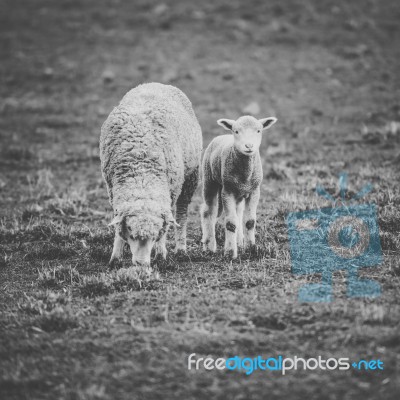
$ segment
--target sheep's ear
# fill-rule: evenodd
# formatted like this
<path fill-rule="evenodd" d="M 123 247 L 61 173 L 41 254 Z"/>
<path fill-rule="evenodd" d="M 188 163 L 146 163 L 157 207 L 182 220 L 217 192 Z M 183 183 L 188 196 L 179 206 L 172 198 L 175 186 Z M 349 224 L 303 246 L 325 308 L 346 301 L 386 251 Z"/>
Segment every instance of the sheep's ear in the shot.
<path fill-rule="evenodd" d="M 169 219 L 171 220 L 169 221 L 171 225 L 173 225 L 177 227 L 181 227 L 180 226 L 176 221 L 175 218 L 171 218 L 173 219 Z"/>
<path fill-rule="evenodd" d="M 220 119 L 216 122 L 225 129 L 228 130 L 232 130 L 232 127 L 235 121 L 234 120 L 226 119 Z"/>
<path fill-rule="evenodd" d="M 267 117 L 269 118 L 264 118 L 259 120 L 259 121 L 262 125 L 263 126 L 263 130 L 265 130 L 269 128 L 278 121 L 277 120 L 277 119 L 273 117 Z"/>
<path fill-rule="evenodd" d="M 122 222 L 122 216 L 118 215 L 116 216 L 115 216 L 108 226 L 113 226 Z"/>
<path fill-rule="evenodd" d="M 164 218 L 167 224 L 174 226 L 180 227 L 180 225 L 178 224 L 173 216 L 173 214 L 169 211 L 164 214 L 163 215 Z"/>
<path fill-rule="evenodd" d="M 169 214 L 169 218 L 168 220 L 169 224 L 174 225 L 172 226 L 180 227 L 180 226 L 176 221 L 172 214 L 172 213 Z"/>

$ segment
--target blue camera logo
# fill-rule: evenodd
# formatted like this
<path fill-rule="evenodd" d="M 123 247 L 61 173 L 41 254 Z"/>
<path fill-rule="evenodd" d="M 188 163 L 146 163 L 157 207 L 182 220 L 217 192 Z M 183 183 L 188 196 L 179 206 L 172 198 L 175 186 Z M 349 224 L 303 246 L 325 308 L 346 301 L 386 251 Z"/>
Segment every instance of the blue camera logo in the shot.
<path fill-rule="evenodd" d="M 376 281 L 358 278 L 358 268 L 376 266 L 382 263 L 382 254 L 377 221 L 376 208 L 375 204 L 352 205 L 289 213 L 287 219 L 293 275 L 302 275 L 320 273 L 322 277 L 321 283 L 306 284 L 299 290 L 299 300 L 303 302 L 328 302 L 332 300 L 332 275 L 335 270 L 347 270 L 347 296 L 352 297 L 376 297 L 380 295 L 380 286 Z M 344 203 L 347 184 L 347 174 L 341 174 L 339 181 L 342 202 Z M 367 185 L 352 199 L 359 199 L 372 189 L 371 185 Z M 317 193 L 335 202 L 334 198 L 321 187 L 317 187 Z"/>

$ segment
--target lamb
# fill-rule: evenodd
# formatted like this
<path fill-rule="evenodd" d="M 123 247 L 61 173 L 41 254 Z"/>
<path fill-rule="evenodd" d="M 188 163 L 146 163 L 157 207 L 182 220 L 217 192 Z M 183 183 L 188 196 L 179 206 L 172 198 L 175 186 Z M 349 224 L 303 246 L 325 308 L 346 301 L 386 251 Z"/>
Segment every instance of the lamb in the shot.
<path fill-rule="evenodd" d="M 256 211 L 260 195 L 260 187 L 263 175 L 259 149 L 262 137 L 262 131 L 271 127 L 278 119 L 271 117 L 258 120 L 251 116 L 243 116 L 236 120 L 224 119 L 218 119 L 217 123 L 232 134 L 219 136 L 210 143 L 205 152 L 202 165 L 203 185 L 203 196 L 204 202 L 201 207 L 202 241 L 204 250 L 216 251 L 215 228 L 216 220 L 224 209 L 225 215 L 225 254 L 232 254 L 232 258 L 237 258 L 238 246 L 248 248 L 255 245 Z M 245 233 L 243 233 L 243 223 L 245 227 Z"/>
<path fill-rule="evenodd" d="M 186 251 L 186 233 L 188 205 L 198 184 L 202 147 L 202 132 L 190 101 L 184 93 L 175 87 L 158 83 L 141 84 L 127 93 L 116 108 L 111 112 L 101 129 L 100 146 L 101 167 L 114 215 L 111 225 L 115 226 L 114 244 L 109 266 L 114 267 L 120 265 L 125 241 L 130 245 L 133 264 L 149 264 L 152 248 L 165 259 L 167 254 L 166 245 L 166 237 L 169 224 L 175 224 L 176 250 Z"/>

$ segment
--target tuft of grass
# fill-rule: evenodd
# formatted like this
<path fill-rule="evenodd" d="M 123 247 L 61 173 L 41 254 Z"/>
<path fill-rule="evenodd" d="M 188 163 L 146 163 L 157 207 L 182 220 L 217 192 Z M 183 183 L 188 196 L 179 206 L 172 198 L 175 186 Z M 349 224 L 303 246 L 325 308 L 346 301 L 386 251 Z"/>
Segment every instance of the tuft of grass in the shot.
<path fill-rule="evenodd" d="M 161 281 L 159 273 L 148 267 L 139 268 L 135 267 L 128 268 L 122 268 L 118 270 L 102 273 L 98 275 L 83 276 L 79 284 L 80 292 L 83 297 L 94 297 L 107 295 L 114 292 L 132 291 L 147 290 L 151 290 L 157 287 Z"/>
<path fill-rule="evenodd" d="M 63 332 L 69 329 L 75 328 L 79 326 L 78 319 L 70 305 L 71 300 L 68 294 L 64 293 L 59 293 L 48 290 L 46 291 L 40 291 L 33 296 L 29 296 L 25 295 L 26 299 L 23 303 L 18 305 L 19 309 L 33 317 L 29 320 L 30 328 L 36 332 Z"/>
<path fill-rule="evenodd" d="M 41 214 L 44 208 L 37 204 L 33 204 L 24 209 L 21 216 L 21 220 L 24 222 L 29 222 L 33 220 L 35 218 L 40 218 Z"/>
<path fill-rule="evenodd" d="M 107 296 L 113 292 L 112 284 L 109 279 L 103 277 L 93 276 L 89 276 L 85 278 L 80 286 L 80 294 L 84 297 L 90 297 Z"/>
<path fill-rule="evenodd" d="M 8 267 L 7 266 L 8 262 L 7 262 L 9 258 L 6 254 L 2 254 L 4 255 L 0 255 L 0 269 Z"/>
<path fill-rule="evenodd" d="M 377 143 L 390 141 L 393 142 L 399 140 L 400 128 L 400 122 L 396 121 L 390 121 L 380 126 L 368 126 L 364 124 L 362 127 L 361 132 L 363 140 L 370 143 L 375 144 Z"/>
<path fill-rule="evenodd" d="M 79 188 L 69 190 L 60 194 L 56 193 L 53 198 L 45 202 L 45 206 L 48 211 L 52 213 L 64 216 L 84 216 L 88 215 L 88 205 L 87 190 L 84 186 Z"/>
<path fill-rule="evenodd" d="M 278 313 L 272 313 L 274 314 L 264 315 L 257 315 L 252 318 L 252 322 L 256 327 L 260 328 L 264 328 L 272 330 L 284 330 L 286 329 L 286 325 L 283 321 L 283 317 Z"/>
<path fill-rule="evenodd" d="M 33 321 L 32 329 L 37 331 L 39 327 L 39 329 L 45 332 L 64 332 L 67 330 L 77 328 L 79 325 L 78 320 L 73 314 L 70 310 L 66 310 L 62 308 L 60 308 L 48 313 L 46 313 L 39 316 Z"/>
<path fill-rule="evenodd" d="M 89 250 L 88 252 L 90 259 L 96 262 L 107 263 L 110 258 L 110 256 L 112 251 L 112 247 L 108 244 L 112 242 L 110 240 L 107 244 L 95 243 L 90 243 L 89 246 Z"/>
<path fill-rule="evenodd" d="M 56 244 L 50 242 L 46 242 L 35 246 L 30 252 L 25 255 L 25 259 L 28 261 L 54 260 L 58 259 L 62 260 L 63 259 L 67 259 L 76 256 L 78 252 L 71 247 L 67 247 Z"/>
<path fill-rule="evenodd" d="M 54 186 L 52 182 L 54 176 L 53 172 L 49 169 L 39 169 L 34 176 L 28 175 L 27 178 L 29 188 L 30 198 L 35 199 L 39 199 L 43 197 L 47 197 L 53 195 L 55 192 Z"/>
<path fill-rule="evenodd" d="M 3 244 L 9 244 L 21 242 L 23 243 L 48 241 L 54 244 L 64 242 L 66 237 L 55 225 L 43 223 L 42 222 L 25 225 L 19 219 L 14 219 L 11 223 L 3 225 L 0 229 L 0 242 Z"/>
<path fill-rule="evenodd" d="M 71 300 L 68 294 L 55 292 L 50 290 L 44 291 L 39 291 L 33 296 L 25 295 L 25 302 L 18 304 L 19 309 L 31 315 L 41 315 L 69 305 Z"/>
<path fill-rule="evenodd" d="M 380 304 L 370 304 L 366 305 L 361 303 L 360 307 L 360 311 L 358 319 L 359 319 L 361 324 L 366 323 L 372 325 L 381 325 L 384 321 L 387 322 L 389 321 L 387 310 L 387 308 Z"/>
<path fill-rule="evenodd" d="M 54 267 L 44 267 L 38 271 L 38 285 L 45 288 L 59 289 L 68 285 L 73 285 L 80 282 L 80 275 L 76 268 L 77 267 L 59 265 Z"/>
<path fill-rule="evenodd" d="M 1 152 L 1 158 L 4 163 L 4 160 L 10 161 L 12 163 L 22 163 L 26 161 L 30 161 L 35 159 L 36 157 L 33 151 L 26 147 L 12 145 L 10 146 L 4 147 Z"/>

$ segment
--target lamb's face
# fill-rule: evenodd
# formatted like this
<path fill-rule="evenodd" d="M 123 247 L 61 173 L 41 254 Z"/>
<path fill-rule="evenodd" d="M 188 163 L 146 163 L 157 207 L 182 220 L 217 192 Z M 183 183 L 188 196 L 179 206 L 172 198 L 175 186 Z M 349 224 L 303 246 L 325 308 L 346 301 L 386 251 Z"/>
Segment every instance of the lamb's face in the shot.
<path fill-rule="evenodd" d="M 242 117 L 237 120 L 232 126 L 232 130 L 234 139 L 234 145 L 236 149 L 241 153 L 248 156 L 252 155 L 259 151 L 260 146 L 262 137 L 262 124 L 258 120 L 253 117 Z"/>
<path fill-rule="evenodd" d="M 276 118 L 271 117 L 258 120 L 251 116 L 243 116 L 236 120 L 220 119 L 217 123 L 228 130 L 233 131 L 234 145 L 237 151 L 244 155 L 249 156 L 253 155 L 260 150 L 259 149 L 261 143 L 263 130 L 267 129 L 276 122 Z"/>

